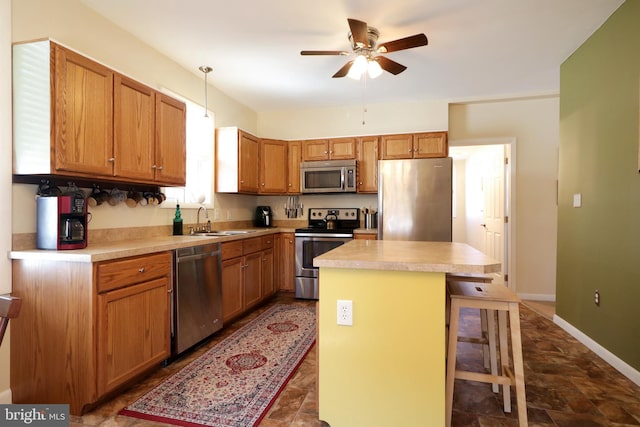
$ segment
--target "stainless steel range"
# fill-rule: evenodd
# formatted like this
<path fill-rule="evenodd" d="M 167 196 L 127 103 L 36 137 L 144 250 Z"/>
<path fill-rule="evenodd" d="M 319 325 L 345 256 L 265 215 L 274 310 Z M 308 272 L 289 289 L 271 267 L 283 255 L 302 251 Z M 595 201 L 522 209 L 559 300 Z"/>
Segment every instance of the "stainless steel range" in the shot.
<path fill-rule="evenodd" d="M 313 258 L 331 250 L 353 239 L 354 230 L 360 227 L 360 210 L 356 208 L 310 208 L 308 212 L 308 228 L 295 229 L 295 243 L 296 253 L 295 257 L 296 267 L 296 298 L 307 299 L 318 299 L 318 269 L 313 266 Z"/>

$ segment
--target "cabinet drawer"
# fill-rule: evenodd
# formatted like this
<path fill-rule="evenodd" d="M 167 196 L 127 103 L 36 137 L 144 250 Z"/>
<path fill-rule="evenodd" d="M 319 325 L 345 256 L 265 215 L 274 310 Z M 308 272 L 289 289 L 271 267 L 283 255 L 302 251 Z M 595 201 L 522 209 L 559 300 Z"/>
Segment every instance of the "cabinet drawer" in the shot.
<path fill-rule="evenodd" d="M 170 251 L 156 254 L 101 263 L 97 265 L 97 288 L 98 292 L 102 292 L 150 280 L 154 278 L 171 275 L 171 256 Z"/>
<path fill-rule="evenodd" d="M 270 235 L 262 237 L 262 248 L 264 249 L 273 248 L 275 235 Z"/>
<path fill-rule="evenodd" d="M 244 240 L 243 243 L 243 254 L 248 254 L 262 250 L 262 238 L 260 237 L 255 237 L 257 238 L 252 238 Z"/>
<path fill-rule="evenodd" d="M 233 258 L 243 256 L 243 240 L 238 241 L 228 242 L 222 243 L 222 260 L 225 260 Z"/>

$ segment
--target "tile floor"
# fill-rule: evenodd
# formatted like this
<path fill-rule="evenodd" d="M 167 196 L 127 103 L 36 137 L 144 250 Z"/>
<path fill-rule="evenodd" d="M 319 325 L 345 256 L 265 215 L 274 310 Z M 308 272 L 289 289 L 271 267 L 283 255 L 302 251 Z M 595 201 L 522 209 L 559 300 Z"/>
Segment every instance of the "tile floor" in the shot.
<path fill-rule="evenodd" d="M 553 306 L 537 307 L 533 304 L 521 307 L 522 332 L 529 425 L 543 427 L 640 426 L 640 388 L 627 379 L 601 359 L 554 324 L 548 317 L 553 314 Z M 262 311 L 263 307 L 227 327 L 210 341 L 187 356 L 161 369 L 112 400 L 105 403 L 81 417 L 72 417 L 71 426 L 157 426 L 164 425 L 116 415 L 118 411 L 159 382 L 183 366 Z M 315 405 L 315 351 L 312 350 L 261 423 L 259 427 L 328 426 L 319 421 Z M 500 395 L 492 393 L 490 385 L 456 380 L 454 403 L 453 426 L 518 426 L 514 395 L 514 413 L 506 414 L 502 411 Z M 459 343 L 459 363 L 481 367 L 481 349 L 476 345 Z M 467 333 L 479 333 L 479 318 L 476 311 L 464 311 L 462 322 Z M 313 304 L 313 301 L 295 300 L 291 294 L 278 294 L 271 303 Z"/>

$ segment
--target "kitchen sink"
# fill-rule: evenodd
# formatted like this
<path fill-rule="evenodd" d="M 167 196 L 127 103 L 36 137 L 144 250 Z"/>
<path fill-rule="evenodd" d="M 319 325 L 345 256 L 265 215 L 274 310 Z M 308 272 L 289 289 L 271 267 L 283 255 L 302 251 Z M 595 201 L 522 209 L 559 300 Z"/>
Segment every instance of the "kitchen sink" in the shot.
<path fill-rule="evenodd" d="M 256 232 L 256 230 L 223 230 L 225 231 L 219 230 L 213 230 L 211 231 L 201 232 L 197 232 L 192 236 L 219 236 L 217 237 L 224 236 L 231 236 L 235 235 L 248 234 Z"/>

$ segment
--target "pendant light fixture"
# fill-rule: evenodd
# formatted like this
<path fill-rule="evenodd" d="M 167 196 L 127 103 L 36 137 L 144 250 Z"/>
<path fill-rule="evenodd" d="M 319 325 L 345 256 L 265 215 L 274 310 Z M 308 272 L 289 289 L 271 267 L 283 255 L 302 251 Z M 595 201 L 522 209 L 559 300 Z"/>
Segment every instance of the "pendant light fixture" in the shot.
<path fill-rule="evenodd" d="M 208 113 L 207 92 L 207 85 L 208 87 L 207 80 L 207 74 L 213 70 L 212 68 L 208 66 L 203 65 L 199 67 L 199 70 L 203 72 L 205 77 L 204 78 L 205 83 L 204 94 L 205 94 L 204 101 L 204 106 L 205 112 L 204 117 L 208 117 Z"/>

